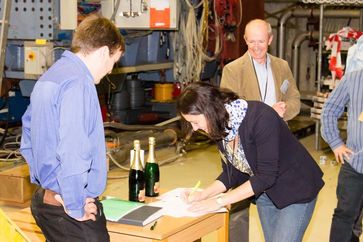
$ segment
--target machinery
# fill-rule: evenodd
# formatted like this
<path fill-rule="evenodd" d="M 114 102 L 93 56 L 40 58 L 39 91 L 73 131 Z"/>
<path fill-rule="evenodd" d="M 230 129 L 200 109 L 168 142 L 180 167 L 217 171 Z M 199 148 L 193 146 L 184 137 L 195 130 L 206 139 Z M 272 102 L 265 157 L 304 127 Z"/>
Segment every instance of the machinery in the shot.
<path fill-rule="evenodd" d="M 174 30 L 178 28 L 178 0 L 136 0 L 138 1 L 130 0 L 102 0 L 101 3 L 102 15 L 115 20 L 116 26 L 125 29 L 161 29 Z"/>
<path fill-rule="evenodd" d="M 103 0 L 94 2 L 73 0 L 69 1 L 28 1 L 12 1 L 9 16 L 9 26 L 7 38 L 5 38 L 6 45 L 6 55 L 4 59 L 4 85 L 3 96 L 9 96 L 8 100 L 0 100 L 0 104 L 4 104 L 14 99 L 23 98 L 20 93 L 18 83 L 6 85 L 11 79 L 22 80 L 37 80 L 60 56 L 64 50 L 69 49 L 72 32 L 85 15 L 95 12 L 100 13 L 107 17 L 114 18 L 116 24 L 121 30 L 126 40 L 126 54 L 120 61 L 119 65 L 123 67 L 172 62 L 170 36 L 171 32 L 166 30 L 175 30 L 177 26 L 177 1 L 156 1 L 152 0 L 126 1 Z M 115 85 L 116 89 L 107 94 L 110 100 L 113 94 L 118 92 L 123 74 L 129 75 L 130 71 L 126 70 L 119 74 L 116 68 L 115 76 L 118 80 Z M 161 80 L 158 71 L 160 67 L 148 67 L 148 80 Z M 29 101 L 24 103 L 19 99 L 11 107 L 23 112 Z M 167 65 L 164 70 L 169 69 L 166 73 L 167 78 L 172 81 L 172 65 Z M 8 109 L 1 109 L 0 114 L 0 119 L 6 119 Z M 12 115 L 11 121 L 20 122 L 21 112 L 17 115 Z M 0 8 L 0 16 L 3 16 L 4 8 Z M 12 94 L 14 89 L 18 90 L 17 95 Z M 135 30 L 144 30 L 144 32 L 135 32 Z M 0 86 L 2 80 L 0 77 Z M 140 71 L 144 71 L 141 67 Z"/>

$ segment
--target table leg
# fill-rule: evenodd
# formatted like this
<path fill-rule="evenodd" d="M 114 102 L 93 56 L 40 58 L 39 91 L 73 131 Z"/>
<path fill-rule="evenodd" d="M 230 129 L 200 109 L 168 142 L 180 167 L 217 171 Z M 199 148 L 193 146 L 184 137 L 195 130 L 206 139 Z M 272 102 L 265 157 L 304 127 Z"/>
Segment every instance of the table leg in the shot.
<path fill-rule="evenodd" d="M 229 212 L 225 213 L 224 214 L 224 222 L 222 227 L 217 230 L 217 232 L 218 242 L 228 242 L 228 238 L 229 234 L 228 235 L 229 225 Z"/>

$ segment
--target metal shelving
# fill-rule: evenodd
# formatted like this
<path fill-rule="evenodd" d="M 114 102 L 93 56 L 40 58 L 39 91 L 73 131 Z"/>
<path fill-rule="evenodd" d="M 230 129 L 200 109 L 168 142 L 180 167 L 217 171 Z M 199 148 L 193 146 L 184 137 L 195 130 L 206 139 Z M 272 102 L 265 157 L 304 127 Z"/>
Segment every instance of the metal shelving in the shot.
<path fill-rule="evenodd" d="M 318 90 L 316 91 L 320 92 L 321 88 L 321 82 L 322 78 L 321 74 L 322 70 L 322 60 L 323 38 L 323 26 L 324 8 L 326 5 L 339 6 L 350 6 L 348 5 L 357 6 L 363 6 L 363 1 L 361 0 L 302 0 L 303 4 L 304 3 L 312 4 L 310 3 L 320 4 L 320 11 L 319 32 L 319 39 L 318 60 L 318 77 L 317 84 Z M 321 149 L 321 145 L 320 143 L 321 139 L 320 134 L 320 120 L 316 120 L 315 131 L 315 146 L 316 150 L 320 150 Z M 361 20 L 362 22 L 363 15 L 363 11 L 361 11 Z"/>
<path fill-rule="evenodd" d="M 172 62 L 168 62 L 164 63 L 160 63 L 146 64 L 133 66 L 129 66 L 114 68 L 111 74 L 120 74 L 131 73 L 140 72 L 153 71 L 158 70 L 169 69 L 173 68 L 174 63 Z"/>

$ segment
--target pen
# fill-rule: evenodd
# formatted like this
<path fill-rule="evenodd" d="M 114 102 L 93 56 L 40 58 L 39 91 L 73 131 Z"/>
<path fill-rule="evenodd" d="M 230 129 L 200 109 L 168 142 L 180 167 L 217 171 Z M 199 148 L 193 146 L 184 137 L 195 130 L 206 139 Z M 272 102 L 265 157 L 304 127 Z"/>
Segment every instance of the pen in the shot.
<path fill-rule="evenodd" d="M 150 228 L 150 230 L 154 230 L 157 224 L 157 221 L 155 221 L 155 222 Z"/>
<path fill-rule="evenodd" d="M 196 184 L 192 189 L 193 190 L 189 193 L 188 200 L 189 202 L 190 200 L 190 198 L 193 193 L 198 189 L 201 183 L 200 179 Z"/>

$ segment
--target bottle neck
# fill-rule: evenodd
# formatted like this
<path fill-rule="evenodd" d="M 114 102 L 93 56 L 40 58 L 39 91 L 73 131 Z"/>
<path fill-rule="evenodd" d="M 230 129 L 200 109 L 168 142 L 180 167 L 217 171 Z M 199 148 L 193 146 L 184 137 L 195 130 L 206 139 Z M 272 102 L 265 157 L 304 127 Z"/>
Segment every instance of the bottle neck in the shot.
<path fill-rule="evenodd" d="M 155 149 L 153 144 L 150 144 L 149 146 L 149 150 L 147 162 L 150 163 L 157 163 L 155 157 Z"/>
<path fill-rule="evenodd" d="M 140 151 L 139 149 L 135 149 L 137 150 L 133 150 L 133 158 L 131 164 L 131 169 L 136 170 L 141 170 L 141 171 L 143 170 L 141 162 Z"/>

